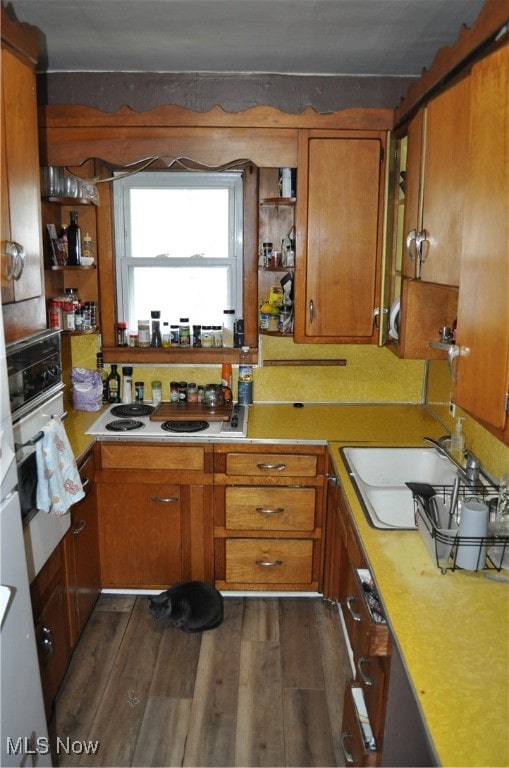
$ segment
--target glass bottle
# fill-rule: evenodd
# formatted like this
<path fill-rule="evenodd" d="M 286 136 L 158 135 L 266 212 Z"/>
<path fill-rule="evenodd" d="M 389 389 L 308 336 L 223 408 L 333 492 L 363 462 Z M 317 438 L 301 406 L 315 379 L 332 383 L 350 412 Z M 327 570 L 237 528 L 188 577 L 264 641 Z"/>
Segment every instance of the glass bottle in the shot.
<path fill-rule="evenodd" d="M 96 358 L 97 361 L 96 366 L 101 379 L 103 388 L 102 393 L 102 402 L 104 403 L 108 402 L 108 377 L 107 373 L 104 368 L 103 356 L 102 353 L 97 353 Z"/>
<path fill-rule="evenodd" d="M 249 347 L 243 346 L 239 357 L 238 399 L 239 404 L 249 404 L 253 402 L 253 369 L 249 359 Z"/>
<path fill-rule="evenodd" d="M 160 326 L 160 311 L 151 311 L 152 326 L 151 337 L 151 341 L 150 346 L 158 348 L 162 347 L 162 338 Z"/>
<path fill-rule="evenodd" d="M 180 346 L 190 346 L 191 339 L 190 338 L 190 331 L 189 318 L 185 317 L 181 317 L 180 319 L 179 334 L 180 338 L 179 339 Z"/>
<path fill-rule="evenodd" d="M 70 223 L 67 229 L 68 255 L 67 265 L 72 266 L 81 266 L 82 250 L 81 228 L 78 223 L 78 215 L 77 211 L 71 211 L 70 216 Z"/>
<path fill-rule="evenodd" d="M 164 348 L 170 347 L 171 343 L 171 338 L 169 324 L 167 321 L 163 322 L 162 339 L 162 347 L 166 347 Z"/>
<path fill-rule="evenodd" d="M 120 376 L 117 371 L 117 364 L 112 364 L 110 373 L 108 376 L 108 403 L 120 403 Z"/>

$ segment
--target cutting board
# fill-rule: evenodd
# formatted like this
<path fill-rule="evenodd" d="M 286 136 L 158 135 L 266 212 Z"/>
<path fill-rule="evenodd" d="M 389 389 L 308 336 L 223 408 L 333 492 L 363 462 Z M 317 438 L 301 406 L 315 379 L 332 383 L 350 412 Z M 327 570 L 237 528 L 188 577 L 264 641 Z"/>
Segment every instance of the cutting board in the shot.
<path fill-rule="evenodd" d="M 150 420 L 158 421 L 179 420 L 189 420 L 196 419 L 208 421 L 226 421 L 230 419 L 232 408 L 232 403 L 227 403 L 221 406 L 215 408 L 211 408 L 200 403 L 194 403 L 184 402 L 176 403 L 164 401 L 156 406 L 154 410 L 150 415 Z"/>

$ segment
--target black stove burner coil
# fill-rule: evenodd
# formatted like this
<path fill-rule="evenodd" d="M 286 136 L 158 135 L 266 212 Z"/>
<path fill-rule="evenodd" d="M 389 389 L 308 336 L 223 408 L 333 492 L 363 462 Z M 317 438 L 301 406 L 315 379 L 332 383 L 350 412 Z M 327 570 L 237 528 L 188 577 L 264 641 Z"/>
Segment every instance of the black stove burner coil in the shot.
<path fill-rule="evenodd" d="M 111 415 L 127 418 L 147 416 L 153 413 L 154 407 L 144 403 L 129 403 L 115 406 L 110 410 Z"/>
<path fill-rule="evenodd" d="M 137 420 L 131 419 L 120 419 L 107 423 L 105 426 L 107 430 L 111 431 L 122 432 L 134 430 L 144 426 L 143 422 Z"/>
<path fill-rule="evenodd" d="M 203 431 L 208 428 L 209 422 L 202 420 L 184 420 L 180 421 L 176 420 L 170 420 L 161 424 L 162 429 L 169 432 L 180 433 L 191 433 Z"/>

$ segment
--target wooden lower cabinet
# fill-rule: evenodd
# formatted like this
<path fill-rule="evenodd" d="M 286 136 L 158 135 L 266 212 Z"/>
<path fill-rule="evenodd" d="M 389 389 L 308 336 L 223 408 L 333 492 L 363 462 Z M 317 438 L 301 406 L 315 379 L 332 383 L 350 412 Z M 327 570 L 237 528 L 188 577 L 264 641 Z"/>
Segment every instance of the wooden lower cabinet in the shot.
<path fill-rule="evenodd" d="M 85 493 L 85 497 L 71 508 L 71 527 L 63 541 L 64 546 L 69 622 L 70 642 L 72 649 L 76 646 L 100 592 L 101 586 L 96 485 L 95 484 L 95 460 L 93 450 L 84 458 L 79 467 L 80 476 Z"/>
<path fill-rule="evenodd" d="M 46 717 L 50 718 L 53 702 L 65 674 L 70 658 L 70 650 L 63 543 L 59 544 L 30 586 L 35 631 Z"/>
<path fill-rule="evenodd" d="M 366 601 L 366 592 L 359 577 L 366 571 L 367 565 L 343 491 L 336 478 L 329 477 L 327 496 L 326 545 L 324 555 L 324 596 L 340 603 L 352 656 L 354 671 L 352 679 L 345 688 L 342 730 L 342 746 L 346 765 L 361 766 L 376 766 L 381 764 L 391 661 L 391 638 L 387 624 L 375 621 Z M 373 741 L 367 743 L 361 723 L 364 719 L 369 718 Z M 365 710 L 365 715 L 360 712 L 354 697 L 361 697 Z"/>
<path fill-rule="evenodd" d="M 199 580 L 213 582 L 212 524 L 212 445 L 111 444 L 106 442 L 98 444 L 97 495 L 99 522 L 99 538 L 102 587 L 110 588 L 164 589 L 176 581 Z"/>
<path fill-rule="evenodd" d="M 214 549 L 216 586 L 223 590 L 261 590 L 316 591 L 321 588 L 322 534 L 325 450 L 322 446 L 260 445 L 241 446 L 220 444 L 214 448 Z"/>

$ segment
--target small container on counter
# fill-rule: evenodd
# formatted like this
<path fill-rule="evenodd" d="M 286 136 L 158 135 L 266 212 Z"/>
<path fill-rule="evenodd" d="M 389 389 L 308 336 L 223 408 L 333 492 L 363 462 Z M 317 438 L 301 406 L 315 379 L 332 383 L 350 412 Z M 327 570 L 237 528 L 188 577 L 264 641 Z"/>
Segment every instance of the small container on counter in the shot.
<path fill-rule="evenodd" d="M 196 383 L 190 381 L 187 386 L 187 402 L 192 403 L 198 403 L 198 391 Z"/>
<path fill-rule="evenodd" d="M 63 323 L 62 302 L 56 299 L 52 299 L 49 304 L 48 317 L 48 324 L 49 328 L 56 329 L 63 329 Z"/>
<path fill-rule="evenodd" d="M 129 331 L 128 339 L 128 343 L 129 347 L 137 347 L 138 345 L 138 333 L 134 331 Z"/>
<path fill-rule="evenodd" d="M 201 344 L 203 348 L 209 348 L 213 347 L 214 343 L 214 338 L 212 328 L 210 325 L 206 326 L 202 326 L 201 339 Z"/>
<path fill-rule="evenodd" d="M 162 386 L 161 381 L 157 380 L 151 382 L 152 397 L 152 401 L 155 405 L 160 403 L 162 399 Z"/>
<path fill-rule="evenodd" d="M 138 402 L 143 402 L 144 400 L 144 382 L 142 381 L 136 381 L 135 384 L 135 401 Z"/>
<path fill-rule="evenodd" d="M 173 324 L 170 327 L 170 346 L 179 346 L 180 340 L 180 329 L 179 325 Z"/>
<path fill-rule="evenodd" d="M 179 386 L 178 382 L 174 381 L 170 381 L 170 402 L 174 403 L 179 401 Z"/>
<path fill-rule="evenodd" d="M 187 386 L 188 388 L 187 382 L 183 381 L 182 381 L 178 383 L 178 388 L 179 402 L 185 402 L 187 399 Z"/>

